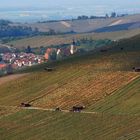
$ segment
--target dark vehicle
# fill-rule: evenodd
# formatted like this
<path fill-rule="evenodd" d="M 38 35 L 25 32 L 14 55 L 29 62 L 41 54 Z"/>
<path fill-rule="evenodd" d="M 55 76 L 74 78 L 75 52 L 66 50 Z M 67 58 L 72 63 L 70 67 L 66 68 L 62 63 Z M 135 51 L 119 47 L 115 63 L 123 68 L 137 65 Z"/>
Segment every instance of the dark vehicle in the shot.
<path fill-rule="evenodd" d="M 73 106 L 71 110 L 69 111 L 76 112 L 81 112 L 84 108 L 85 110 L 85 106 Z"/>
<path fill-rule="evenodd" d="M 109 50 L 105 49 L 101 49 L 100 52 L 107 52 Z"/>
<path fill-rule="evenodd" d="M 32 106 L 28 103 L 21 103 L 20 107 L 30 107 Z"/>
<path fill-rule="evenodd" d="M 133 67 L 133 70 L 136 72 L 140 72 L 140 67 Z"/>
<path fill-rule="evenodd" d="M 47 67 L 45 68 L 43 69 L 49 72 L 53 71 L 53 68 L 49 67 Z"/>
<path fill-rule="evenodd" d="M 62 110 L 58 107 L 54 110 L 56 111 L 60 111 Z"/>

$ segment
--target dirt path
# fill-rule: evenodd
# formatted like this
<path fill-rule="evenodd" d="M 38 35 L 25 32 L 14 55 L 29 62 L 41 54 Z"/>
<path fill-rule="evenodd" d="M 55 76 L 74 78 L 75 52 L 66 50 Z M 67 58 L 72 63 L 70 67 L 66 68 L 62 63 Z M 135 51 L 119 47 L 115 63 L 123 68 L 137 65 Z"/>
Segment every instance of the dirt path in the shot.
<path fill-rule="evenodd" d="M 25 107 L 27 108 L 23 107 L 22 109 L 29 110 L 36 110 L 49 111 L 55 111 L 55 109 L 49 109 L 36 107 Z M 76 112 L 74 113 L 78 113 L 91 114 L 99 114 L 97 112 L 93 112 L 85 111 L 79 111 L 81 112 Z M 62 110 L 59 112 L 63 112 L 68 113 L 71 111 L 67 110 Z"/>
<path fill-rule="evenodd" d="M 20 78 L 28 74 L 14 74 L 12 75 L 5 76 L 0 78 L 0 85 L 1 85 L 7 82 Z"/>
<path fill-rule="evenodd" d="M 0 105 L 0 107 L 8 108 L 12 108 L 15 109 L 13 108 L 17 109 L 18 107 L 18 109 L 29 110 L 33 110 L 46 111 L 50 111 L 54 112 L 55 110 L 56 109 L 51 109 L 36 107 L 25 107 L 11 106 L 6 106 Z M 90 114 L 100 114 L 97 112 L 93 112 L 85 111 L 81 111 L 79 112 L 75 112 L 73 113 L 77 113 Z M 67 110 L 62 110 L 59 112 L 63 112 L 68 113 L 72 111 Z"/>

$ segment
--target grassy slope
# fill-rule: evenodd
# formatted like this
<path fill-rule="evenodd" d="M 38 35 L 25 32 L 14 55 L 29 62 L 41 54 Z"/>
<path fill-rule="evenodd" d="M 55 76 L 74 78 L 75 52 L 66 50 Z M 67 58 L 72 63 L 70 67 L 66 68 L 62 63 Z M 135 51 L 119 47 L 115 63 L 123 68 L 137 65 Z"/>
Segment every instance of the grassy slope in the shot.
<path fill-rule="evenodd" d="M 110 39 L 115 40 L 124 38 L 128 38 L 136 35 L 140 33 L 140 29 L 136 29 L 138 30 L 121 31 L 117 32 L 105 33 L 95 33 L 83 34 L 71 35 L 67 35 L 51 36 L 41 36 L 35 37 L 24 39 L 13 41 L 8 43 L 8 44 L 12 44 L 15 47 L 19 48 L 23 47 L 27 47 L 29 45 L 32 47 L 48 46 L 53 45 L 57 45 L 65 43 L 71 43 L 73 38 L 79 39 L 84 37 L 96 39 L 96 40 L 101 39 Z"/>
<path fill-rule="evenodd" d="M 15 110 L 15 114 L 11 109 L 10 115 L 6 113 L 7 117 L 0 117 L 0 136 L 2 140 L 9 139 L 17 140 L 20 139 L 34 139 L 63 140 L 83 140 L 87 139 L 92 140 L 117 140 L 115 139 L 124 140 L 139 140 L 140 136 L 139 134 L 140 118 L 139 111 L 140 113 L 139 94 L 140 82 L 139 73 L 132 72 L 132 66 L 140 66 L 139 57 L 140 51 L 139 46 L 130 47 L 128 52 L 124 46 L 124 51 L 117 51 L 121 49 L 115 49 L 117 52 L 112 51 L 95 55 L 91 54 L 87 56 L 66 60 L 58 64 L 54 64 L 56 71 L 49 73 L 43 71 L 42 67 L 38 67 L 37 71 L 31 73 L 25 77 L 0 86 L 0 105 L 19 105 L 20 102 L 25 101 L 32 101 L 31 103 L 35 106 L 47 107 L 52 108 L 60 105 L 63 108 L 69 108 L 75 104 L 85 104 L 88 110 L 93 111 L 97 111 L 97 114 L 89 114 L 69 113 L 26 110 L 20 110 L 22 111 Z M 44 94 L 46 95 L 36 100 L 31 100 Z M 4 108 L 0 109 L 4 111 Z"/>

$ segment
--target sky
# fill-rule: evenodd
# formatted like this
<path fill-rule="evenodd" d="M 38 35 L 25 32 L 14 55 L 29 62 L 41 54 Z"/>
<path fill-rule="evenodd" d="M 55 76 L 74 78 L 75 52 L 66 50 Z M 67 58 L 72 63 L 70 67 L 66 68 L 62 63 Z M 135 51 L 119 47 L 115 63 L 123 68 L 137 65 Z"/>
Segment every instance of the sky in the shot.
<path fill-rule="evenodd" d="M 140 8 L 140 0 L 0 0 L 0 5 L 1 9 L 3 6 L 3 8 L 10 7 L 16 7 L 14 8 L 19 7 L 44 7 L 49 5 L 54 6 L 52 5 L 57 6 L 55 5 L 60 6 L 70 6 L 87 5 L 116 5 L 130 7 L 130 5 L 133 9 L 134 8 L 139 6 Z"/>
<path fill-rule="evenodd" d="M 11 11 L 8 13 L 2 13 L 0 12 L 0 18 L 2 17 L 7 18 L 5 17 L 19 18 L 24 17 L 29 18 L 37 16 L 44 17 L 53 18 L 51 19 L 56 18 L 75 17 L 79 15 L 94 15 L 101 16 L 106 14 L 104 13 L 110 13 L 113 11 L 117 12 L 118 13 L 140 13 L 140 0 L 0 0 L 0 11 L 4 10 L 6 11 L 4 12 Z M 12 13 L 11 10 L 18 10 L 19 13 Z M 31 13 L 31 11 L 34 11 L 34 13 Z"/>

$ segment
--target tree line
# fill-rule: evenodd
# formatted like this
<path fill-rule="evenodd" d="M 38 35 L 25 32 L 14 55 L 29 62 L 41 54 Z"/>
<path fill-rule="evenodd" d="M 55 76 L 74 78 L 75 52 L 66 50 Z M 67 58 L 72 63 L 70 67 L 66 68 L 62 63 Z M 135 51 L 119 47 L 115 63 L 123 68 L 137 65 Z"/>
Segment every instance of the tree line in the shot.
<path fill-rule="evenodd" d="M 109 14 L 105 14 L 105 16 L 92 16 L 82 15 L 77 17 L 78 20 L 93 19 L 106 18 L 112 18 L 119 17 L 123 17 L 129 14 L 117 14 L 116 12 L 112 12 L 109 16 Z"/>

